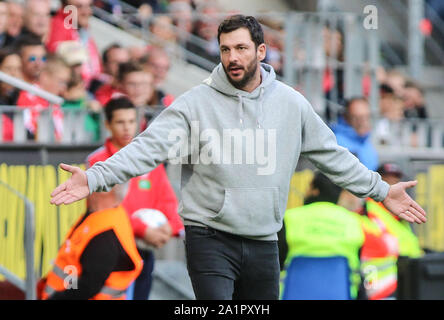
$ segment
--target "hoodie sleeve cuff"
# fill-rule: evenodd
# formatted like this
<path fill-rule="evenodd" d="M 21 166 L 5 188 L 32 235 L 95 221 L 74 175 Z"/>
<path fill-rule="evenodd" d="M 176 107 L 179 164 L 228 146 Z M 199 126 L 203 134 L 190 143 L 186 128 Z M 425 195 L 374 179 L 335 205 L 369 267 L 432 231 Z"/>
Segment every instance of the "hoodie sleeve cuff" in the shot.
<path fill-rule="evenodd" d="M 373 196 L 371 197 L 377 202 L 382 202 L 387 197 L 390 187 L 390 185 L 384 181 L 380 180 L 376 187 L 376 194 Z"/>
<path fill-rule="evenodd" d="M 89 171 L 91 170 L 89 169 L 87 170 L 86 171 L 87 181 L 89 189 L 89 193 L 91 194 L 94 192 L 95 192 L 97 185 L 97 180 L 93 172 Z"/>

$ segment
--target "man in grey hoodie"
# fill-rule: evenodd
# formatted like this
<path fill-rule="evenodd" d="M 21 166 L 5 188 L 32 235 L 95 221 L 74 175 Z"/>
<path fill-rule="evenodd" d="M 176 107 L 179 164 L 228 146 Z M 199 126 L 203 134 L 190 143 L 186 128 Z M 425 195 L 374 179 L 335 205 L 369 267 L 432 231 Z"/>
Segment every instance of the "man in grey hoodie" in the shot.
<path fill-rule="evenodd" d="M 290 181 L 301 154 L 309 159 L 335 183 L 360 197 L 370 197 L 381 202 L 395 214 L 411 222 L 421 223 L 426 221 L 424 210 L 406 194 L 405 189 L 416 185 L 415 181 L 400 183 L 390 187 L 374 172 L 369 170 L 344 148 L 337 145 L 335 136 L 315 112 L 308 101 L 298 92 L 276 79 L 273 68 L 260 62 L 265 58 L 266 48 L 261 27 L 255 18 L 238 15 L 225 19 L 219 27 L 218 37 L 222 62 L 203 83 L 183 94 L 154 120 L 151 125 L 128 145 L 106 161 L 97 163 L 85 172 L 78 168 L 62 164 L 62 168 L 72 173 L 72 177 L 53 191 L 51 203 L 58 205 L 71 203 L 84 198 L 93 192 L 110 190 L 114 185 L 150 171 L 167 159 L 182 164 L 181 190 L 182 200 L 180 212 L 186 227 L 186 249 L 188 269 L 197 299 L 277 299 L 279 292 L 279 270 L 277 233 L 281 228 L 289 190 Z"/>

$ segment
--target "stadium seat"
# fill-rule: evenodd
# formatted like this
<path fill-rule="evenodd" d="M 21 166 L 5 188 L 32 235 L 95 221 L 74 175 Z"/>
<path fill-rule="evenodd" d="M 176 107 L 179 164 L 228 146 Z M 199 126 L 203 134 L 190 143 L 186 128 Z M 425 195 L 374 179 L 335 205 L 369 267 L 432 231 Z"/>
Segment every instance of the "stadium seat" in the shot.
<path fill-rule="evenodd" d="M 285 283 L 284 292 L 282 298 L 284 300 L 350 300 L 350 272 L 347 260 L 345 257 L 336 256 L 338 257 L 294 257 L 287 270 L 287 275 L 285 279 Z"/>

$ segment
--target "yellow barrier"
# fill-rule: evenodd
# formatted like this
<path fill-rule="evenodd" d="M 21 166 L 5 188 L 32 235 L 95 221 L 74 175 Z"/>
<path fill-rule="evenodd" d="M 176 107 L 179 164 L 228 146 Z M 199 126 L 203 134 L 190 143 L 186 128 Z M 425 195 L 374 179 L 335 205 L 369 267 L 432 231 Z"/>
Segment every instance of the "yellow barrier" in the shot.
<path fill-rule="evenodd" d="M 0 164 L 0 179 L 10 185 L 29 198 L 35 206 L 35 262 L 37 275 L 41 276 L 46 274 L 50 269 L 59 247 L 69 229 L 78 218 L 86 209 L 86 200 L 66 206 L 57 207 L 49 204 L 50 194 L 55 186 L 69 178 L 70 174 L 60 169 L 56 170 L 53 166 L 9 166 Z M 15 195 L 0 186 L 0 264 L 21 278 L 25 278 L 24 227 L 24 203 Z M 416 189 L 417 201 L 428 211 L 428 222 L 416 229 L 422 247 L 440 251 L 444 250 L 444 166 L 431 166 L 429 172 L 418 174 L 417 178 L 418 182 Z M 314 173 L 308 169 L 294 174 L 291 180 L 287 208 L 293 208 L 301 205 Z"/>
<path fill-rule="evenodd" d="M 287 209 L 298 207 L 303 205 L 304 201 L 304 197 L 308 189 L 310 183 L 313 178 L 313 172 L 310 170 L 303 170 L 305 171 L 296 172 L 294 173 L 290 183 L 290 187 L 287 205 Z"/>
<path fill-rule="evenodd" d="M 424 225 L 417 226 L 416 230 L 422 247 L 438 251 L 444 251 L 444 165 L 435 165 L 430 167 L 427 173 L 422 173 L 417 175 L 418 184 L 416 188 L 418 202 L 423 206 L 427 213 L 428 221 Z"/>
<path fill-rule="evenodd" d="M 51 268 L 52 262 L 56 255 L 59 247 L 71 225 L 86 209 L 86 200 L 71 205 L 57 207 L 49 204 L 50 194 L 59 182 L 64 181 L 71 175 L 61 170 L 57 174 L 54 166 L 9 166 L 0 164 L 0 179 L 24 195 L 34 204 L 35 212 L 35 271 L 39 277 L 46 274 Z M 25 223 L 24 203 L 16 195 L 0 187 L 0 264 L 21 278 L 25 278 L 24 227 Z"/>

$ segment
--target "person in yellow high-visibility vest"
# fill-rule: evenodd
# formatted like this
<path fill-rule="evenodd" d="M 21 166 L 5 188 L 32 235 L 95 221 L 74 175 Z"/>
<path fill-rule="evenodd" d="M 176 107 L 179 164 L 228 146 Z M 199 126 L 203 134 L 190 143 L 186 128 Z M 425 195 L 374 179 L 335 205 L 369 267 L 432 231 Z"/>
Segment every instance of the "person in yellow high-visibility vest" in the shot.
<path fill-rule="evenodd" d="M 376 225 L 366 217 L 351 211 L 337 204 L 343 190 L 334 184 L 323 174 L 317 173 L 312 181 L 304 202 L 304 206 L 287 210 L 284 217 L 284 229 L 279 233 L 280 261 L 284 268 L 281 274 L 281 278 L 285 283 L 286 269 L 294 258 L 299 256 L 306 257 L 328 257 L 341 256 L 347 259 L 350 272 L 350 299 L 366 298 L 360 274 L 360 252 L 368 238 L 378 238 L 381 234 Z M 281 296 L 285 288 L 281 285 Z"/>
<path fill-rule="evenodd" d="M 415 258 L 419 257 L 423 254 L 416 236 L 413 232 L 408 222 L 400 220 L 394 215 L 381 203 L 369 198 L 365 201 L 363 213 L 371 220 L 376 223 L 386 239 L 392 238 L 395 251 L 387 261 L 388 257 L 382 259 L 367 255 L 364 251 L 361 257 L 362 262 L 362 266 L 368 270 L 374 270 L 368 274 L 374 279 L 371 279 L 372 285 L 367 287 L 367 294 L 370 299 L 381 299 L 394 297 L 396 293 L 397 281 L 397 268 L 396 264 L 398 256 L 406 256 L 411 258 Z M 403 175 L 402 171 L 396 163 L 384 163 L 377 170 L 383 180 L 392 185 L 400 182 Z"/>

